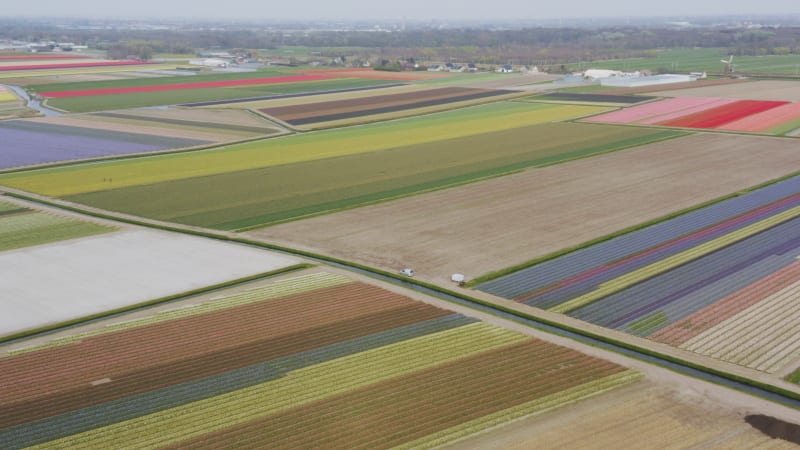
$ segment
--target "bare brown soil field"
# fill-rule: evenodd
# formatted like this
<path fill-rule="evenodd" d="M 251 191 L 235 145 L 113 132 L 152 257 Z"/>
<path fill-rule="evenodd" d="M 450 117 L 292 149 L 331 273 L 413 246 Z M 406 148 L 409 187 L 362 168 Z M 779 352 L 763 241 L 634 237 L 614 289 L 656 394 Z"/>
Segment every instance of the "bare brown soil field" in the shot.
<path fill-rule="evenodd" d="M 204 140 L 214 142 L 222 142 L 236 139 L 232 134 L 220 131 L 216 132 L 208 132 L 195 129 L 184 129 L 180 127 L 159 125 L 154 123 L 148 125 L 141 122 L 104 118 L 88 115 L 65 115 L 61 116 L 39 117 L 26 120 L 35 122 L 102 130 L 144 134 L 158 136 Z"/>
<path fill-rule="evenodd" d="M 139 116 L 147 118 L 170 119 L 208 123 L 251 126 L 269 128 L 272 124 L 260 116 L 245 111 L 230 109 L 210 109 L 188 108 L 171 108 L 167 109 L 135 109 L 120 111 L 132 116 Z"/>
<path fill-rule="evenodd" d="M 451 314 L 447 311 L 410 300 L 406 297 L 361 283 L 344 284 L 280 298 L 91 337 L 75 343 L 0 359 L 0 424 L 1 428 L 195 379 L 202 378 L 236 368 L 369 334 Z M 114 382 L 95 385 L 90 383 L 106 378 Z"/>
<path fill-rule="evenodd" d="M 556 89 L 560 86 L 545 82 L 555 80 L 564 77 L 561 75 L 553 75 L 542 73 L 529 73 L 527 74 L 499 74 L 497 77 L 485 80 L 481 80 L 471 81 L 468 76 L 462 77 L 459 86 L 475 88 L 492 89 L 514 89 L 528 91 L 532 90 L 535 91 Z"/>
<path fill-rule="evenodd" d="M 321 401 L 311 403 L 280 413 L 183 442 L 170 448 L 236 448 L 241 446 L 279 448 L 390 448 L 472 420 L 586 383 L 625 370 L 615 364 L 585 356 L 575 351 L 532 340 L 465 358 L 429 369 L 377 383 Z"/>
<path fill-rule="evenodd" d="M 645 93 L 668 91 L 680 89 L 705 87 L 743 83 L 752 82 L 746 79 L 724 78 L 718 79 L 709 79 L 663 85 L 648 86 L 644 86 L 632 88 L 625 88 L 602 90 L 602 94 L 619 95 Z"/>
<path fill-rule="evenodd" d="M 250 237 L 327 254 L 393 271 L 412 266 L 420 278 L 438 283 L 446 282 L 452 273 L 464 273 L 469 278 L 531 260 L 728 194 L 800 170 L 796 143 L 789 139 L 711 134 L 697 134 L 691 136 L 593 157 L 407 198 L 274 226 L 246 233 Z"/>
<path fill-rule="evenodd" d="M 794 449 L 798 447 L 790 442 L 770 438 L 748 425 L 743 418 L 746 412 L 724 409 L 704 398 L 663 387 L 649 381 L 644 381 L 595 398 L 591 401 L 574 404 L 549 413 L 539 414 L 446 447 L 450 449 L 504 449 L 599 449 L 622 448 L 651 449 L 679 448 L 730 449 L 735 448 Z"/>
<path fill-rule="evenodd" d="M 794 81 L 763 80 L 744 83 L 737 83 L 695 88 L 680 89 L 660 91 L 658 95 L 674 97 L 712 97 L 757 100 L 780 100 L 796 102 L 800 100 L 800 82 Z"/>
<path fill-rule="evenodd" d="M 328 75 L 346 78 L 364 78 L 386 80 L 411 81 L 444 78 L 454 75 L 450 73 L 445 73 L 421 71 L 409 72 L 399 72 L 379 71 L 371 69 L 326 69 L 324 70 L 316 70 L 305 72 L 305 74 L 312 75 Z"/>

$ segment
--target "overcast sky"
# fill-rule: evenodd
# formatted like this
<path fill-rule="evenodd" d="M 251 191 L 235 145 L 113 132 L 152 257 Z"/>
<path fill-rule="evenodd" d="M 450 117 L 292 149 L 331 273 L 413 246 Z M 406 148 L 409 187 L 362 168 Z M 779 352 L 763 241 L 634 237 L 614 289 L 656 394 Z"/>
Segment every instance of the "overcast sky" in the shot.
<path fill-rule="evenodd" d="M 763 0 L 755 1 L 733 0 L 576 0 L 568 1 L 494 0 L 322 0 L 301 1 L 281 0 L 135 0 L 131 1 L 93 0 L 68 1 L 60 0 L 37 0 L 29 2 L 10 2 L 3 7 L 2 15 L 42 16 L 145 17 L 284 19 L 320 18 L 325 19 L 414 19 L 522 19 L 582 17 L 673 16 L 697 15 L 800 14 L 800 0 Z"/>

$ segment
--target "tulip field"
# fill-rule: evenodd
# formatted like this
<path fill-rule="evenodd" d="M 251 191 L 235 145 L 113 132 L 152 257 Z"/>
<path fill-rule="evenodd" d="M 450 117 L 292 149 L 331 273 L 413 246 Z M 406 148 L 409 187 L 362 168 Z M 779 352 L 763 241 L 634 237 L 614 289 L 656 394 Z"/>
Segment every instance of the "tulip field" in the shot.
<path fill-rule="evenodd" d="M 500 296 L 604 326 L 672 345 L 692 352 L 773 374 L 800 358 L 800 318 L 796 306 L 800 284 L 800 177 L 793 177 L 754 191 L 568 254 L 482 285 L 478 289 Z"/>
<path fill-rule="evenodd" d="M 317 129 L 323 126 L 340 126 L 355 123 L 420 114 L 424 112 L 433 112 L 481 102 L 494 101 L 519 94 L 512 91 L 502 90 L 488 90 L 451 87 L 382 95 L 378 95 L 340 100 L 260 109 L 260 112 L 279 119 L 294 126 L 310 126 Z"/>
<path fill-rule="evenodd" d="M 271 223 L 360 205 L 470 181 L 532 166 L 553 163 L 678 136 L 674 131 L 638 129 L 569 123 L 543 123 L 584 115 L 602 109 L 590 106 L 558 105 L 502 102 L 424 117 L 239 144 L 220 149 L 69 167 L 0 176 L 1 183 L 90 205 L 157 219 L 229 230 L 258 227 Z M 378 169 L 388 164 L 395 168 L 389 172 Z M 310 179 L 315 180 L 313 184 L 301 183 Z"/>
<path fill-rule="evenodd" d="M 164 105 L 206 102 L 223 102 L 233 100 L 261 98 L 277 95 L 290 95 L 364 88 L 396 84 L 389 81 L 329 76 L 321 74 L 298 74 L 282 69 L 266 69 L 253 72 L 213 74 L 203 74 L 192 76 L 169 76 L 59 83 L 37 84 L 29 88 L 45 99 L 50 106 L 70 112 L 84 112 Z"/>
<path fill-rule="evenodd" d="M 732 131 L 772 134 L 783 134 L 796 128 L 800 120 L 800 103 L 793 103 L 785 101 L 757 100 L 739 100 L 730 98 L 676 97 L 623 109 L 585 119 L 585 121 L 595 123 L 618 123 Z"/>
<path fill-rule="evenodd" d="M 18 100 L 16 96 L 13 91 L 5 86 L 0 85 L 0 104 L 4 103 L 13 102 L 17 102 Z"/>
<path fill-rule="evenodd" d="M 374 47 L 272 48 L 278 29 L 252 34 L 263 49 L 198 48 L 198 55 L 234 53 L 226 68 L 184 64 L 192 55 L 154 55 L 154 62 L 104 60 L 100 49 L 83 52 L 95 56 L 0 53 L 0 157 L 0 449 L 174 449 L 659 448 L 788 448 L 792 443 L 765 429 L 792 417 L 800 389 L 800 147 L 800 82 L 727 78 L 629 89 L 560 81 L 549 63 L 513 74 L 498 73 L 478 61 L 463 73 L 373 70 L 366 62 Z M 485 50 L 454 45 L 451 61 Z M 395 32 L 380 53 L 393 65 Z M 439 53 L 424 52 L 418 58 L 430 67 Z M 215 42 L 214 30 L 195 30 L 197 36 Z M 748 419 L 765 417 L 762 428 Z"/>
<path fill-rule="evenodd" d="M 109 232 L 116 228 L 32 210 L 9 203 L 0 202 L 0 251 L 3 251 L 55 242 Z"/>
<path fill-rule="evenodd" d="M 119 60 L 117 61 L 88 61 L 74 62 L 52 63 L 18 64 L 8 65 L 4 64 L 0 65 L 0 71 L 20 71 L 31 70 L 54 69 L 65 69 L 91 67 L 111 67 L 118 66 L 143 65 L 148 63 L 132 60 Z"/>
<path fill-rule="evenodd" d="M 257 85 L 310 81 L 317 81 L 327 79 L 327 77 L 310 75 L 298 75 L 292 76 L 241 79 L 237 80 L 211 81 L 207 81 L 188 83 L 162 84 L 158 84 L 146 86 L 136 86 L 112 88 L 80 90 L 72 90 L 51 92 L 47 91 L 43 92 L 39 92 L 39 95 L 49 98 L 59 98 L 136 93 L 192 89 Z"/>
<path fill-rule="evenodd" d="M 23 120 L 0 122 L 0 169 L 111 156 L 153 152 L 177 148 L 190 147 L 211 143 L 211 141 L 119 131 L 104 130 L 87 127 L 61 125 Z"/>
<path fill-rule="evenodd" d="M 0 55 L 0 61 L 25 61 L 48 60 L 79 59 L 87 58 L 86 56 L 74 54 L 38 54 L 20 53 L 18 54 L 10 54 Z"/>
<path fill-rule="evenodd" d="M 308 447 L 387 448 L 399 445 L 427 446 L 439 445 L 513 419 L 570 404 L 632 382 L 641 375 L 617 365 L 429 305 L 380 288 L 327 272 L 313 272 L 285 278 L 189 307 L 179 308 L 0 355 L 0 439 L 6 448 L 38 448 L 189 447 L 232 448 L 244 445 L 275 448 Z"/>

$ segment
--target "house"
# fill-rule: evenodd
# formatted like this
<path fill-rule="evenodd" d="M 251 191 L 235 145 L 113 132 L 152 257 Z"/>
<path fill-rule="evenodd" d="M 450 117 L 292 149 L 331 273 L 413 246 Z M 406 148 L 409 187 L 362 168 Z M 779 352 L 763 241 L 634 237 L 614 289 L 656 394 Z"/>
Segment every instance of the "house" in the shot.
<path fill-rule="evenodd" d="M 510 65 L 504 65 L 496 70 L 496 72 L 501 73 L 513 73 L 514 71 L 512 66 Z"/>
<path fill-rule="evenodd" d="M 427 70 L 433 72 L 440 72 L 444 70 L 443 67 L 443 66 L 436 64 L 437 65 L 433 65 L 429 66 Z"/>

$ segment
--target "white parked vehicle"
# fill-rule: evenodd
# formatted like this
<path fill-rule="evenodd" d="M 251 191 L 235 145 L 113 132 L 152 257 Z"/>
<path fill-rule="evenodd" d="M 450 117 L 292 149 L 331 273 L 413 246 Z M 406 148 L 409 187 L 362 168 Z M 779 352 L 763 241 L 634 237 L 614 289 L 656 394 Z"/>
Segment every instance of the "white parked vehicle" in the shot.
<path fill-rule="evenodd" d="M 400 271 L 400 274 L 410 277 L 412 277 L 415 275 L 415 271 L 413 269 L 409 268 L 405 268 Z"/>

